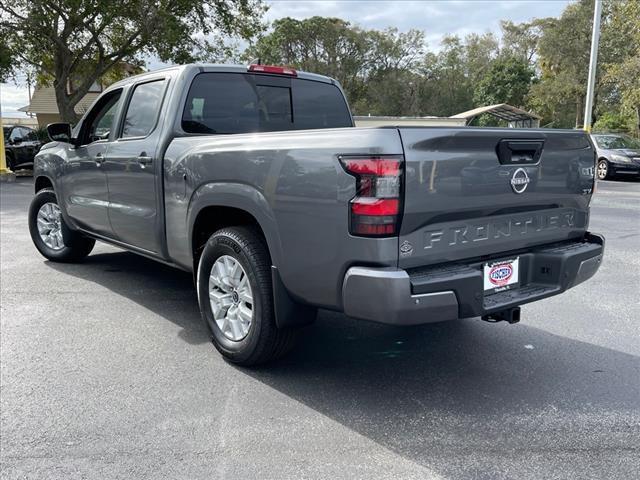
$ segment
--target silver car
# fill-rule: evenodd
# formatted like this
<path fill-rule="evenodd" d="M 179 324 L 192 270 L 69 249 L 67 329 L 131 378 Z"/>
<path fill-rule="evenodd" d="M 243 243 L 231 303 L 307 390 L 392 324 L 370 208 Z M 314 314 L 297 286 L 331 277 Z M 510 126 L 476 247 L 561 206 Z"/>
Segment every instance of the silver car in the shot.
<path fill-rule="evenodd" d="M 626 135 L 618 134 L 594 134 L 592 137 L 597 153 L 597 173 L 598 179 L 602 180 L 620 175 L 640 177 L 640 141 L 632 138 Z"/>

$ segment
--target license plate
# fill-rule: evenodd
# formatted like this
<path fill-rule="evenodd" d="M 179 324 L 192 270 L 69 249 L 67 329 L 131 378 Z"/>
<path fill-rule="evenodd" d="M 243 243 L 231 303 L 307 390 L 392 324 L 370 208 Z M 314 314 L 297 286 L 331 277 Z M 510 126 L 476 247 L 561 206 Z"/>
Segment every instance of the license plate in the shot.
<path fill-rule="evenodd" d="M 487 263 L 484 266 L 483 274 L 484 282 L 484 290 L 485 294 L 495 293 L 506 290 L 518 287 L 519 283 L 519 259 L 517 256 L 515 259 L 503 260 Z"/>

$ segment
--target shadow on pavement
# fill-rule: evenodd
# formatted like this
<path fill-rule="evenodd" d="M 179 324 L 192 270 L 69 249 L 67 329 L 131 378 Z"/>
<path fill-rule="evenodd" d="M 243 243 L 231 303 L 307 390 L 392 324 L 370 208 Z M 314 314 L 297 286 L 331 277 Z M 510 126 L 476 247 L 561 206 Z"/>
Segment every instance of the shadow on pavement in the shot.
<path fill-rule="evenodd" d="M 276 364 L 246 373 L 297 401 L 419 464 L 452 478 L 460 478 L 460 468 L 470 468 L 464 473 L 475 478 L 494 478 L 497 466 L 492 462 L 502 454 L 515 456 L 506 467 L 523 468 L 527 463 L 526 452 L 538 451 L 550 456 L 576 452 L 584 459 L 590 455 L 581 449 L 598 451 L 618 442 L 617 434 L 626 440 L 620 441 L 621 453 L 630 447 L 640 448 L 638 424 L 632 428 L 626 414 L 633 415 L 640 407 L 640 359 L 634 356 L 556 335 L 525 325 L 490 325 L 474 319 L 409 328 L 395 328 L 350 320 L 342 315 L 326 312 L 293 353 Z"/>
<path fill-rule="evenodd" d="M 297 348 L 286 358 L 255 370 L 237 369 L 253 378 L 408 459 L 448 477 L 473 476 L 479 478 L 495 478 L 496 458 L 504 458 L 503 469 L 525 470 L 530 452 L 540 452 L 536 461 L 543 465 L 549 456 L 576 455 L 581 462 L 593 452 L 610 449 L 622 455 L 640 447 L 638 425 L 633 420 L 640 406 L 640 359 L 635 356 L 554 334 L 526 325 L 526 311 L 522 325 L 488 324 L 472 319 L 417 327 L 399 328 L 352 320 L 338 313 L 323 311 L 314 325 L 307 328 Z M 99 284 L 139 304 L 182 328 L 181 338 L 193 345 L 210 341 L 200 316 L 191 275 L 127 252 L 90 255 L 85 263 L 73 265 L 47 263 L 51 268 Z"/>
<path fill-rule="evenodd" d="M 115 293 L 135 302 L 156 314 L 181 327 L 180 338 L 192 344 L 210 343 L 209 335 L 200 315 L 195 288 L 191 274 L 129 252 L 90 254 L 84 262 L 76 264 L 64 264 L 47 261 L 45 265 L 60 272 L 102 285 Z"/>

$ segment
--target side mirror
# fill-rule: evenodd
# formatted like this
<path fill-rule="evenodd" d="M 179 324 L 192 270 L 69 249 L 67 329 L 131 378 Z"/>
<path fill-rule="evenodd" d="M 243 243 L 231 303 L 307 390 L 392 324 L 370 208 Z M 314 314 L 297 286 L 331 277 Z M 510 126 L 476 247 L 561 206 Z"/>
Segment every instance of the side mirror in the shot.
<path fill-rule="evenodd" d="M 20 137 L 18 137 L 13 139 L 8 142 L 12 145 L 19 145 L 24 140 Z"/>
<path fill-rule="evenodd" d="M 69 143 L 73 143 L 72 140 L 71 125 L 67 123 L 53 123 L 48 125 L 47 126 L 47 131 L 49 138 L 53 141 L 57 141 Z"/>

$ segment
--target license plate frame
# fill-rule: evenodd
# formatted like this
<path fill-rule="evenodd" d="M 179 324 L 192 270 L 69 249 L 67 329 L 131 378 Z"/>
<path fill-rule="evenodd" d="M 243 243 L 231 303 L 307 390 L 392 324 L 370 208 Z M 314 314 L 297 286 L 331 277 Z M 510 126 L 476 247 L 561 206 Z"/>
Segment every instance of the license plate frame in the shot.
<path fill-rule="evenodd" d="M 484 295 L 489 295 L 516 288 L 520 286 L 519 256 L 514 258 L 503 259 L 485 263 L 483 266 L 483 283 Z"/>

